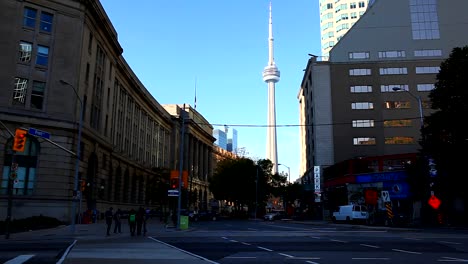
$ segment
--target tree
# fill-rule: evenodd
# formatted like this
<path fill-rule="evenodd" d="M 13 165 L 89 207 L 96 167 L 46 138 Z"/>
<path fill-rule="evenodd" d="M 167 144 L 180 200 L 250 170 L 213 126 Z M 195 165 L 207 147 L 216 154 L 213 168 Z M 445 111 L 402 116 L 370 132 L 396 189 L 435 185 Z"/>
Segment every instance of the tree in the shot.
<path fill-rule="evenodd" d="M 425 125 L 422 129 L 422 155 L 428 158 L 433 158 L 437 165 L 437 176 L 440 181 L 439 189 L 443 204 L 450 204 L 456 200 L 462 199 L 466 210 L 468 198 L 466 190 L 468 179 L 465 175 L 466 150 L 468 146 L 468 129 L 464 122 L 468 112 L 468 46 L 463 47 L 458 47 L 453 49 L 448 59 L 441 63 L 440 71 L 437 76 L 437 80 L 435 84 L 435 89 L 430 92 L 429 97 L 432 103 L 431 107 L 436 111 L 429 116 L 425 117 Z"/>

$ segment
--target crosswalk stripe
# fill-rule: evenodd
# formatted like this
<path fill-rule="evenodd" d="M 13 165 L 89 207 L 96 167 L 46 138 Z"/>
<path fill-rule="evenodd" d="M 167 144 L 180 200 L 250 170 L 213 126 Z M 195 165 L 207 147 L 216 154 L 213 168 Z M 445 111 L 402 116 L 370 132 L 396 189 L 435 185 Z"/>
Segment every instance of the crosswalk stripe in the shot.
<path fill-rule="evenodd" d="M 36 255 L 21 255 L 17 256 L 17 257 L 6 262 L 3 263 L 5 264 L 21 264 L 25 262 L 31 258 L 35 256 Z"/>

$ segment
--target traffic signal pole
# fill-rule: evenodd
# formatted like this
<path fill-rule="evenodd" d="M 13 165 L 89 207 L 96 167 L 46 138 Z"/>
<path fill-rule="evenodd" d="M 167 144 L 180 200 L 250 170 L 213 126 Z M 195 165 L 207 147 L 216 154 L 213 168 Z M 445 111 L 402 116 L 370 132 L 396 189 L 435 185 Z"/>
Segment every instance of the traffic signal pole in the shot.
<path fill-rule="evenodd" d="M 180 230 L 180 221 L 181 201 L 181 186 L 183 167 L 183 161 L 184 145 L 185 124 L 185 103 L 182 110 L 180 114 L 181 120 L 181 126 L 180 147 L 179 167 L 178 188 L 178 194 L 179 192 L 178 199 L 177 222 L 177 229 Z"/>

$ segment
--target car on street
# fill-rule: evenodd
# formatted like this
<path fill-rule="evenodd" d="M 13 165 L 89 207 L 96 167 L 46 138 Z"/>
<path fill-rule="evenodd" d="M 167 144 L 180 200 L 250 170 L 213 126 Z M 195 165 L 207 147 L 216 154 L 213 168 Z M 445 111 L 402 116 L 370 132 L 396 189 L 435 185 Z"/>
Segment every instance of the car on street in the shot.
<path fill-rule="evenodd" d="M 287 219 L 288 217 L 287 213 L 284 211 L 280 210 L 277 210 L 270 212 L 264 215 L 264 220 L 267 221 L 272 221 L 276 220 Z"/>

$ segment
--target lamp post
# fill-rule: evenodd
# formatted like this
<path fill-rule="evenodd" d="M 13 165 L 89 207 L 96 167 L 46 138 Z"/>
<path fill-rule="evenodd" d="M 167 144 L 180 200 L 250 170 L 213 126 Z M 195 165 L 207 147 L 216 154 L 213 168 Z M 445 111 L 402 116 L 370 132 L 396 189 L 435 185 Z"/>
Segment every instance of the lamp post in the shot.
<path fill-rule="evenodd" d="M 74 177 L 74 194 L 79 196 L 80 205 L 81 207 L 82 195 L 78 189 L 79 171 L 80 155 L 82 130 L 83 120 L 83 103 L 77 91 L 74 86 L 64 80 L 60 80 L 60 83 L 64 85 L 70 86 L 73 90 L 80 104 L 80 113 L 78 129 L 78 136 L 76 150 L 75 168 Z M 71 232 L 74 233 L 75 231 L 75 227 L 76 219 L 75 221 L 76 209 L 76 199 L 74 198 L 72 203 L 71 222 Z M 81 209 L 79 213 L 81 214 Z"/>
<path fill-rule="evenodd" d="M 282 165 L 286 167 L 288 170 L 288 182 L 290 183 L 291 182 L 290 179 L 290 167 L 284 164 L 279 164 L 277 165 Z"/>
<path fill-rule="evenodd" d="M 416 96 L 408 90 L 400 88 L 401 87 L 393 87 L 392 90 L 395 91 L 403 91 L 408 93 L 409 94 L 418 101 L 419 110 L 420 120 L 420 127 L 422 128 L 424 126 L 423 113 L 422 105 L 422 101 L 420 96 Z"/>
<path fill-rule="evenodd" d="M 257 219 L 258 202 L 258 165 L 256 165 L 256 176 L 255 185 L 256 183 L 255 189 L 256 187 L 255 192 L 255 220 Z"/>

